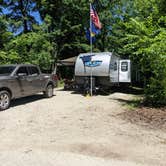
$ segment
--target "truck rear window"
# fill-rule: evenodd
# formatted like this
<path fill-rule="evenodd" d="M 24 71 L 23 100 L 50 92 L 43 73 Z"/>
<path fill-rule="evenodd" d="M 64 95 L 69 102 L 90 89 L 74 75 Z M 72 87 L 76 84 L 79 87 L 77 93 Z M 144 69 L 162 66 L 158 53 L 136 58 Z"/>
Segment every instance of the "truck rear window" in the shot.
<path fill-rule="evenodd" d="M 9 75 L 13 72 L 16 67 L 14 66 L 1 66 L 0 69 L 0 75 Z"/>

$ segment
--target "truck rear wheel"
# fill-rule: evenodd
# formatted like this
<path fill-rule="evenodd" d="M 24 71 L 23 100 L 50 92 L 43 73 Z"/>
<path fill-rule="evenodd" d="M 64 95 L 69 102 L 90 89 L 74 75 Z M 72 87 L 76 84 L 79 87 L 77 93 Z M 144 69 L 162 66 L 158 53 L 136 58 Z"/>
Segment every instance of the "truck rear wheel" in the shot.
<path fill-rule="evenodd" d="M 53 96 L 53 92 L 54 90 L 53 85 L 49 84 L 46 88 L 45 92 L 44 93 L 45 97 L 49 98 Z"/>
<path fill-rule="evenodd" d="M 11 96 L 9 92 L 5 90 L 1 91 L 0 92 L 0 111 L 2 111 L 8 108 L 9 108 L 11 99 Z"/>

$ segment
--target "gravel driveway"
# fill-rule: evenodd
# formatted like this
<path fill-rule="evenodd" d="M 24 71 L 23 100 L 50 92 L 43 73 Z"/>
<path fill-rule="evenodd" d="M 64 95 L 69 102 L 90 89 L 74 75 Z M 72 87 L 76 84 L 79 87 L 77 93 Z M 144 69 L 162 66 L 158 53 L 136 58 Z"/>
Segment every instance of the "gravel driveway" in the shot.
<path fill-rule="evenodd" d="M 0 160 L 1 166 L 113 166 L 166 166 L 166 133 L 159 130 L 147 129 L 139 125 L 134 124 L 124 119 L 120 118 L 119 114 L 121 114 L 126 111 L 126 108 L 121 101 L 125 99 L 130 101 L 134 96 L 134 95 L 119 93 L 113 93 L 107 96 L 101 96 L 85 97 L 70 91 L 64 91 L 61 89 L 56 89 L 54 98 L 46 99 L 39 95 L 38 95 L 17 100 L 13 102 L 11 108 L 0 113 Z"/>

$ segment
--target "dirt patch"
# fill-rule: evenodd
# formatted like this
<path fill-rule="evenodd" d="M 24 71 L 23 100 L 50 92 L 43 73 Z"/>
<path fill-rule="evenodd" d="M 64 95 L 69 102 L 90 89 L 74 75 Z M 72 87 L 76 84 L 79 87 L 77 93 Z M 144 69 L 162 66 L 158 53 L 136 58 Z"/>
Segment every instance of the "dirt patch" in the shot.
<path fill-rule="evenodd" d="M 123 157 L 119 154 L 115 152 L 113 152 L 111 147 L 107 145 L 101 144 L 95 143 L 97 144 L 92 143 L 88 144 L 83 143 L 81 144 L 74 144 L 70 146 L 70 150 L 72 153 L 76 153 L 85 155 L 98 157 L 108 159 L 112 159 L 110 158 L 117 159 L 122 159 Z"/>
<path fill-rule="evenodd" d="M 132 123 L 137 124 L 143 126 L 145 126 L 151 129 L 155 129 L 162 130 L 166 131 L 166 106 L 165 108 L 161 108 L 159 109 L 143 107 L 133 111 L 126 111 L 123 113 L 119 114 L 122 119 L 130 121 Z"/>

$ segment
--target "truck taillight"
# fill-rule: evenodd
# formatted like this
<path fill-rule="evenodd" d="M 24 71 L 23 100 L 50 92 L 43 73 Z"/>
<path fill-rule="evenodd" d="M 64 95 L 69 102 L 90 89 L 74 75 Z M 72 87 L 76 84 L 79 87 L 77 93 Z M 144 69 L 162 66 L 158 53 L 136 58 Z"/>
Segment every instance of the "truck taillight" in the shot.
<path fill-rule="evenodd" d="M 57 75 L 55 74 L 52 75 L 52 80 L 57 81 L 58 79 Z"/>

